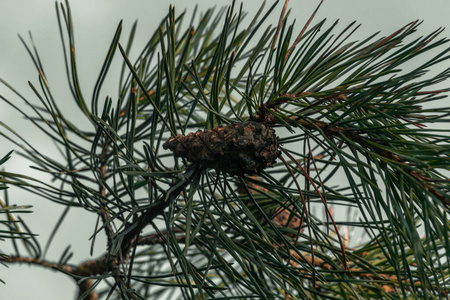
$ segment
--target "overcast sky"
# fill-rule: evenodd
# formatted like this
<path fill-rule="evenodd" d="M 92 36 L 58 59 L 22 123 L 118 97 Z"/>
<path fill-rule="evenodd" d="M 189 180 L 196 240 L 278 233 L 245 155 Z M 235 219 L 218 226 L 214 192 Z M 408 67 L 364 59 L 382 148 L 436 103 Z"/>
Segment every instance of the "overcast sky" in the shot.
<path fill-rule="evenodd" d="M 26 96 L 33 100 L 33 94 L 27 84 L 28 79 L 37 84 L 37 75 L 31 61 L 17 35 L 19 34 L 28 40 L 28 31 L 31 30 L 35 43 L 38 48 L 45 70 L 58 99 L 64 103 L 65 99 L 70 99 L 66 83 L 61 44 L 57 24 L 54 0 L 0 0 L 0 77 Z M 215 5 L 227 5 L 230 1 L 203 1 L 85 0 L 70 1 L 73 16 L 81 85 L 89 94 L 93 87 L 112 37 L 120 20 L 124 20 L 122 44 L 126 39 L 134 21 L 138 19 L 138 28 L 135 46 L 136 53 L 140 51 L 161 20 L 168 10 L 169 3 L 173 3 L 178 14 L 186 9 L 189 13 L 197 2 L 201 11 Z M 362 25 L 354 37 L 360 39 L 378 31 L 386 35 L 416 19 L 425 20 L 417 35 L 425 35 L 441 27 L 450 27 L 450 2 L 446 0 L 437 1 L 409 0 L 325 0 L 315 19 L 317 21 L 326 18 L 330 24 L 339 18 L 341 29 L 351 22 L 356 21 Z M 36 267 L 23 266 L 6 268 L 0 265 L 0 278 L 6 281 L 6 286 L 0 283 L 0 294 L 2 299 L 26 300 L 33 299 L 73 299 L 76 288 L 72 281 L 63 275 Z M 81 215 L 76 212 L 71 212 L 67 225 L 58 236 L 58 246 L 50 253 L 58 257 L 67 244 L 71 244 L 75 254 L 73 262 L 89 259 L 89 239 L 95 219 L 80 219 Z M 48 203 L 41 199 L 37 201 L 27 194 L 12 190 L 9 196 L 19 204 L 34 204 L 35 215 L 26 218 L 45 242 L 48 233 L 46 229 L 51 228 L 59 216 L 60 208 Z M 33 143 L 39 143 L 40 138 L 32 133 L 18 114 L 11 111 L 4 103 L 0 102 L 0 121 L 9 125 L 25 136 Z M 290 20 L 295 18 L 298 26 L 303 26 L 319 1 L 304 0 L 290 1 L 289 6 L 292 10 Z M 259 7 L 261 1 L 245 1 L 243 10 L 250 12 L 250 17 Z M 0 136 L 0 157 L 6 154 L 13 146 L 7 143 Z M 20 101 L 1 84 L 0 94 L 13 101 Z M 14 165 L 28 171 L 26 163 L 14 157 L 8 166 Z M 107 83 L 103 90 L 110 91 L 110 96 L 115 96 L 118 88 L 111 83 Z M 268 22 L 274 24 L 277 20 L 283 3 L 280 3 L 277 11 Z M 49 207 L 52 207 L 52 216 L 42 215 Z M 447 29 L 442 35 L 450 38 L 450 33 Z M 97 250 L 101 251 L 102 245 Z"/>

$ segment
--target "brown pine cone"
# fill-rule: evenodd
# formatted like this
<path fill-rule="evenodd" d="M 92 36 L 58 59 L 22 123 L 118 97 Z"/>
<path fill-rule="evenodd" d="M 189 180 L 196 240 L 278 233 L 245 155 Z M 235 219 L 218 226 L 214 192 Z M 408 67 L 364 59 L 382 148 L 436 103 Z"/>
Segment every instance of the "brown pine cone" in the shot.
<path fill-rule="evenodd" d="M 206 168 L 212 168 L 219 172 L 220 171 L 233 175 L 254 174 L 260 174 L 265 168 L 273 166 L 280 153 L 278 149 L 278 138 L 272 128 L 267 127 L 261 123 L 251 121 L 251 122 L 229 124 L 225 126 L 220 125 L 208 130 L 203 131 L 199 130 L 195 133 L 189 133 L 187 136 L 179 135 L 170 138 L 163 146 L 164 149 L 170 149 L 176 156 L 185 157 L 188 161 L 199 164 Z"/>

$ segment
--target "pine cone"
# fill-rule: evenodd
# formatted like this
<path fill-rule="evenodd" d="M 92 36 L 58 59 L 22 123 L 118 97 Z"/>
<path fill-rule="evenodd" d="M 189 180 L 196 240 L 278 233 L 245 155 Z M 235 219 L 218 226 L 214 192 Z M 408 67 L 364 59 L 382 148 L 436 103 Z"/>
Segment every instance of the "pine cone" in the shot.
<path fill-rule="evenodd" d="M 265 126 L 264 124 L 256 122 L 247 122 L 243 123 L 236 123 L 225 126 L 220 125 L 208 130 L 203 131 L 199 130 L 195 133 L 189 133 L 187 136 L 179 135 L 170 138 L 163 146 L 164 149 L 170 149 L 176 156 L 185 157 L 188 161 L 199 164 L 206 168 L 210 168 L 227 173 L 231 175 L 256 174 L 260 174 L 264 169 L 273 165 L 280 154 L 278 150 L 278 138 L 273 129 Z"/>

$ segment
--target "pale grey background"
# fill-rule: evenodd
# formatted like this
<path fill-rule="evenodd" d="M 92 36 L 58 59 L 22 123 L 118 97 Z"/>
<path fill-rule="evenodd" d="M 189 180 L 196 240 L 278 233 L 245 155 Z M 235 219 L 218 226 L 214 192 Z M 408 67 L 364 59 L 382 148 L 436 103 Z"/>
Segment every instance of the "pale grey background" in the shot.
<path fill-rule="evenodd" d="M 174 4 L 178 13 L 186 9 L 191 12 L 197 2 L 201 11 L 215 5 L 227 5 L 232 1 L 204 1 L 82 0 L 70 1 L 73 16 L 76 38 L 78 69 L 82 88 L 87 91 L 85 97 L 89 98 L 106 52 L 119 20 L 124 19 L 122 42 L 124 44 L 134 20 L 139 19 L 134 55 L 140 51 L 167 11 L 170 3 Z M 55 12 L 55 2 L 51 0 L 0 0 L 0 77 L 12 85 L 26 97 L 36 100 L 27 83 L 28 79 L 37 85 L 37 75 L 31 61 L 17 36 L 18 33 L 28 40 L 28 30 L 31 30 L 49 80 L 56 97 L 63 102 L 71 97 L 66 83 L 62 52 Z M 374 1 L 354 0 L 326 0 L 315 18 L 316 22 L 326 17 L 330 25 L 336 18 L 341 20 L 338 28 L 342 29 L 351 22 L 355 20 L 362 25 L 353 38 L 362 38 L 379 30 L 386 35 L 416 19 L 425 20 L 417 35 L 425 35 L 440 27 L 448 27 L 450 23 L 450 5 L 448 1 L 398 0 L 378 0 Z M 0 284 L 0 299 L 28 300 L 33 299 L 73 299 L 76 289 L 73 281 L 66 276 L 39 267 L 21 266 L 12 266 L 7 269 L 0 265 L 0 278 L 6 281 L 6 285 Z M 57 236 L 53 249 L 49 252 L 48 257 L 58 257 L 67 244 L 71 244 L 75 255 L 71 262 L 76 263 L 89 259 L 90 236 L 96 219 L 92 216 L 87 216 L 80 210 L 72 210 L 65 224 Z M 35 214 L 26 216 L 27 223 L 39 234 L 43 244 L 47 239 L 50 230 L 58 218 L 62 208 L 12 188 L 9 194 L 12 201 L 18 204 L 30 204 L 34 206 Z M 14 128 L 31 142 L 52 153 L 51 144 L 32 132 L 28 123 L 24 122 L 22 117 L 0 101 L 0 120 Z M 291 19 L 297 18 L 297 28 L 301 28 L 317 5 L 317 0 L 290 1 Z M 22 160 L 16 155 L 7 163 L 6 168 L 34 174 L 28 168 L 28 163 Z M 104 95 L 108 94 L 115 97 L 117 90 L 117 79 L 110 76 L 103 89 Z M 244 11 L 255 12 L 261 1 L 245 1 Z M 0 137 L 0 156 L 5 155 L 13 146 Z M 19 99 L 0 84 L 0 94 L 20 103 Z M 94 256 L 101 254 L 105 242 L 99 239 Z M 276 24 L 282 5 L 281 1 L 276 13 L 272 15 L 271 23 Z M 443 36 L 450 37 L 450 31 L 444 31 Z M 0 248 L 5 249 L 6 242 L 0 242 Z M 64 103 L 70 108 L 72 104 Z M 448 82 L 442 86 L 449 86 Z"/>

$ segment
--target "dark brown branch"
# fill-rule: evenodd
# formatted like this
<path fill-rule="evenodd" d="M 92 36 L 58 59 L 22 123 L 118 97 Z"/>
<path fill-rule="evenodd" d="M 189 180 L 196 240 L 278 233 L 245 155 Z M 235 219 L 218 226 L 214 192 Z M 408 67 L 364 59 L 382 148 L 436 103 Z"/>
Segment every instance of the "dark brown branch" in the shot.
<path fill-rule="evenodd" d="M 60 264 L 54 263 L 44 260 L 37 258 L 32 258 L 16 256 L 12 256 L 7 258 L 0 260 L 6 263 L 24 263 L 32 265 L 36 265 L 55 270 L 61 270 L 68 273 L 72 274 L 76 276 L 80 276 L 87 277 L 103 273 L 105 264 L 104 263 L 104 259 L 102 258 L 96 261 L 90 261 L 80 264 L 78 267 L 65 264 Z M 78 285 L 79 292 L 78 293 L 78 298 L 82 295 L 91 287 L 93 283 L 93 279 L 87 279 Z M 97 300 L 98 296 L 93 289 L 83 300 Z"/>
<path fill-rule="evenodd" d="M 35 265 L 54 270 L 59 270 L 71 274 L 75 276 L 88 277 L 112 272 L 111 256 L 106 254 L 96 259 L 86 261 L 77 266 L 73 265 L 53 263 L 46 260 L 42 260 L 38 258 L 30 257 L 12 256 L 0 259 L 3 263 L 13 263 Z M 141 237 L 138 241 L 137 245 L 155 245 L 164 243 L 164 241 L 158 233 L 154 233 Z M 83 295 L 93 284 L 93 279 L 86 279 L 78 285 L 79 291 L 79 296 Z M 94 300 L 98 299 L 98 296 L 93 289 L 89 294 L 85 300 Z M 185 235 L 181 236 L 177 236 L 176 239 L 179 243 L 185 243 Z M 162 231 L 164 235 L 166 232 Z"/>
<path fill-rule="evenodd" d="M 61 264 L 52 263 L 45 260 L 41 260 L 38 258 L 30 257 L 32 258 L 17 256 L 10 256 L 5 258 L 1 258 L 0 261 L 7 263 L 23 263 L 42 266 L 46 268 L 55 269 L 60 269 L 68 273 L 74 274 L 75 267 L 73 266 Z"/>
<path fill-rule="evenodd" d="M 186 187 L 190 182 L 197 178 L 201 174 L 201 170 L 199 166 L 192 166 L 192 169 L 185 172 L 193 171 L 181 182 L 177 183 L 179 186 L 175 189 L 169 192 L 164 193 L 160 198 L 157 203 L 145 212 L 139 217 L 131 224 L 126 227 L 123 232 L 127 231 L 131 225 L 135 227 L 124 235 L 123 241 L 121 245 L 121 249 L 123 257 L 128 257 L 129 253 L 140 233 L 147 225 L 152 223 L 155 218 L 163 213 L 166 208 L 168 207 L 172 200 L 176 198 Z"/>
<path fill-rule="evenodd" d="M 109 136 L 105 134 L 106 141 L 102 147 L 102 151 L 99 156 L 99 160 L 100 166 L 98 171 L 100 180 L 99 185 L 99 193 L 104 199 L 106 195 L 106 189 L 103 183 L 107 177 L 107 165 L 109 152 L 110 142 Z M 111 224 L 108 222 L 109 218 L 109 214 L 106 208 L 106 204 L 102 200 L 102 206 L 100 209 L 100 213 L 102 220 L 103 224 L 107 224 L 105 227 L 105 231 L 107 236 L 108 250 L 112 243 L 112 237 L 114 234 Z"/>

